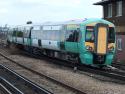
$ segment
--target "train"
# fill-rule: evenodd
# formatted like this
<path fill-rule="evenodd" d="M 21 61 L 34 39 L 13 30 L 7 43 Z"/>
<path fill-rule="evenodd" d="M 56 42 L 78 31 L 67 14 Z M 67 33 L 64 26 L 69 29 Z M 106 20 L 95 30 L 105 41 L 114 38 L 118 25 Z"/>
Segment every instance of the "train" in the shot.
<path fill-rule="evenodd" d="M 111 65 L 115 54 L 116 46 L 116 38 L 115 34 L 116 30 L 115 29 L 115 25 L 112 23 L 103 19 L 91 18 L 93 19 L 75 20 L 68 21 L 62 22 L 48 22 L 40 24 L 19 25 L 9 29 L 7 37 L 7 43 L 10 45 L 14 45 L 19 48 L 24 49 L 32 53 L 38 53 L 57 58 L 70 61 L 77 63 L 93 66 L 106 66 Z"/>

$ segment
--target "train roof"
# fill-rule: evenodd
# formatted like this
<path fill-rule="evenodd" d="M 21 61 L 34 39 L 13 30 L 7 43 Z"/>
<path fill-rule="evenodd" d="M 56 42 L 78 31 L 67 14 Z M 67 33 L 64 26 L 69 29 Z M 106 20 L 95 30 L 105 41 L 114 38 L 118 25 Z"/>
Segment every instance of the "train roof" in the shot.
<path fill-rule="evenodd" d="M 74 24 L 80 24 L 87 20 L 88 19 L 77 19 L 75 20 L 71 20 L 63 22 L 46 22 L 41 25 L 61 25 Z"/>
<path fill-rule="evenodd" d="M 45 26 L 58 25 L 58 26 L 61 25 L 76 24 L 77 25 L 82 24 L 86 24 L 96 22 L 101 22 L 113 25 L 114 26 L 111 22 L 104 20 L 105 19 L 95 18 L 88 19 L 84 18 L 86 19 L 81 19 L 71 20 L 63 22 L 51 22 L 37 23 L 30 24 L 18 25 L 14 27 L 16 28 L 20 27 L 18 28 L 23 27 L 27 27 L 40 26 Z"/>
<path fill-rule="evenodd" d="M 89 19 L 83 19 L 71 20 L 63 22 L 47 22 L 40 24 L 43 25 L 62 25 L 75 24 L 79 24 L 77 25 L 82 24 L 95 23 L 95 22 L 100 23 L 98 22 L 102 23 L 100 22 L 112 25 L 114 25 L 114 24 L 110 22 L 100 18 L 91 18 Z"/>

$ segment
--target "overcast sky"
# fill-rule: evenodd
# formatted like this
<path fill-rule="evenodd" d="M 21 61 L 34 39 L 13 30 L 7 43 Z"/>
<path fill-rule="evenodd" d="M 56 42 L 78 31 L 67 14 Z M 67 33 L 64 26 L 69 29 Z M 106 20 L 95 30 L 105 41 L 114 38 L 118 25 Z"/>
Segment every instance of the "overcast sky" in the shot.
<path fill-rule="evenodd" d="M 24 24 L 29 20 L 33 21 L 35 23 L 40 23 L 48 21 L 65 21 L 75 19 L 93 18 L 102 18 L 102 7 L 100 6 L 94 6 L 93 3 L 100 1 L 102 0 L 0 0 L 0 24 L 6 24 L 13 25 L 20 24 Z"/>

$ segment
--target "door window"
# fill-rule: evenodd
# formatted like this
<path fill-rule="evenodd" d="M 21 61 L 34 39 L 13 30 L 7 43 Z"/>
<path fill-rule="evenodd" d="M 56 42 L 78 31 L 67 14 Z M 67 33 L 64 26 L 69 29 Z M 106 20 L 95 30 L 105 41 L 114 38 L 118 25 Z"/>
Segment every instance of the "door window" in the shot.
<path fill-rule="evenodd" d="M 94 31 L 94 27 L 92 26 L 87 26 L 86 29 L 85 41 L 88 42 L 94 42 L 95 38 Z"/>

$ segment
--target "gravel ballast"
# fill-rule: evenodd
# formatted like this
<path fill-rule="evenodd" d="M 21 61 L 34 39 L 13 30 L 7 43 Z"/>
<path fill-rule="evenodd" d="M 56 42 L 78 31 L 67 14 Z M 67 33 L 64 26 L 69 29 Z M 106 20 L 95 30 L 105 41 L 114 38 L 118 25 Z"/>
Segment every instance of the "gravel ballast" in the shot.
<path fill-rule="evenodd" d="M 95 79 L 92 77 L 86 76 L 88 75 L 81 74 L 77 72 L 76 73 L 71 70 L 67 68 L 63 67 L 53 64 L 52 65 L 50 61 L 48 64 L 48 61 L 42 60 L 37 59 L 24 56 L 20 55 L 16 54 L 18 55 L 9 55 L 9 57 L 23 65 L 27 66 L 27 67 L 39 72 L 55 78 L 68 84 L 78 88 L 83 91 L 87 93 L 88 94 L 125 94 L 125 85 L 115 83 L 111 82 L 107 82 Z"/>

